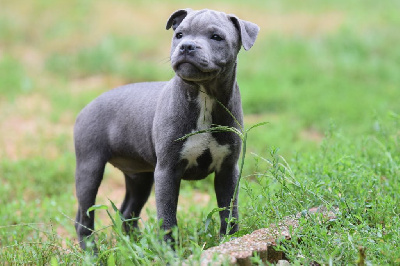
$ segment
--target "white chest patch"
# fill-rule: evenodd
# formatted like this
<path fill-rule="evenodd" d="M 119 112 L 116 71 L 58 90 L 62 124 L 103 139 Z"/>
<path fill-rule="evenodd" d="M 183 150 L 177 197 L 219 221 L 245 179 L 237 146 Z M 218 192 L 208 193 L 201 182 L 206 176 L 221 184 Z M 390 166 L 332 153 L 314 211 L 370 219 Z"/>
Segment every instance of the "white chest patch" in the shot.
<path fill-rule="evenodd" d="M 230 154 L 229 145 L 220 145 L 214 138 L 211 133 L 207 132 L 208 133 L 200 133 L 189 137 L 185 142 L 182 149 L 181 154 L 181 159 L 185 159 L 189 161 L 186 169 L 197 166 L 197 158 L 201 156 L 203 152 L 209 149 L 212 157 L 212 162 L 209 167 L 208 171 L 220 171 L 222 163 L 226 156 Z M 199 116 L 197 122 L 197 128 L 193 132 L 201 130 L 205 130 L 211 127 L 212 121 L 212 110 L 215 104 L 215 100 L 211 98 L 203 92 L 200 92 L 197 101 L 200 107 L 200 111 Z"/>

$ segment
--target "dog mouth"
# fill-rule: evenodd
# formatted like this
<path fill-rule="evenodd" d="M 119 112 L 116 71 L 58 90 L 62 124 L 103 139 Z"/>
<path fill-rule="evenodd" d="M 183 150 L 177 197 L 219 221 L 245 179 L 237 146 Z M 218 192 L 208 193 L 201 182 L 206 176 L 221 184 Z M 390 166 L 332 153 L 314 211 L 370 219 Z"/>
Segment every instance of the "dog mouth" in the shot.
<path fill-rule="evenodd" d="M 209 63 L 209 61 L 204 58 L 191 58 L 186 56 L 184 57 L 172 58 L 172 67 L 175 73 L 184 80 L 195 82 L 199 82 L 208 80 L 212 79 L 216 77 L 220 71 L 219 67 Z"/>
<path fill-rule="evenodd" d="M 185 68 L 194 68 L 201 72 L 206 73 L 210 73 L 215 71 L 218 70 L 214 68 L 209 66 L 210 65 L 208 61 L 204 59 L 203 60 L 199 60 L 200 62 L 186 58 L 181 58 L 183 59 L 179 59 L 174 62 L 173 62 L 172 66 L 175 72 L 180 69 Z"/>
<path fill-rule="evenodd" d="M 192 62 L 183 60 L 178 62 L 177 61 L 174 65 L 173 63 L 173 68 L 175 72 L 180 70 L 182 68 L 190 68 L 192 67 L 198 69 L 200 72 L 201 70 Z"/>
<path fill-rule="evenodd" d="M 197 82 L 203 82 L 214 78 L 218 75 L 219 71 L 218 69 L 203 68 L 203 67 L 197 64 L 190 61 L 179 61 L 181 62 L 175 64 L 173 68 L 175 72 L 178 76 L 184 80 L 188 81 Z"/>

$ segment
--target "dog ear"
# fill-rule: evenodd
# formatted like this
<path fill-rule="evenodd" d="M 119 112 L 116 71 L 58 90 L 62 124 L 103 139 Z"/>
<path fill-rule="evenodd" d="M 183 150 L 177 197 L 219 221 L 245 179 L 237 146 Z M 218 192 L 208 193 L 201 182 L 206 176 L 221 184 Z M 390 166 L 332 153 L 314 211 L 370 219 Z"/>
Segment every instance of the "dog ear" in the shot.
<path fill-rule="evenodd" d="M 259 26 L 251 22 L 239 19 L 234 15 L 229 15 L 231 20 L 239 31 L 241 39 L 242 44 L 245 50 L 249 50 L 253 45 L 257 37 L 258 33 L 260 29 Z"/>
<path fill-rule="evenodd" d="M 166 25 L 166 29 L 168 30 L 172 27 L 173 30 L 175 31 L 175 30 L 180 24 L 187 15 L 188 13 L 192 11 L 191 9 L 187 8 L 188 9 L 183 9 L 175 11 L 170 17 L 168 20 Z"/>

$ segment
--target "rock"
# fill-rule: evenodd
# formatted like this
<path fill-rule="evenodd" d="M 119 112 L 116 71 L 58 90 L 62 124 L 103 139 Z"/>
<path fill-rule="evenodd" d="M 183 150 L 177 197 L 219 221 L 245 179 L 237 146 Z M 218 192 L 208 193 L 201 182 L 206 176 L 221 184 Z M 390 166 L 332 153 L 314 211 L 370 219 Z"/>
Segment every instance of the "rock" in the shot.
<path fill-rule="evenodd" d="M 290 265 L 289 261 L 285 260 L 285 254 L 281 251 L 276 250 L 276 239 L 291 239 L 290 231 L 299 227 L 299 218 L 305 213 L 300 213 L 295 216 L 286 217 L 284 220 L 277 224 L 273 224 L 268 228 L 259 229 L 249 234 L 232 240 L 215 247 L 205 250 L 201 256 L 201 265 L 216 265 L 221 264 L 226 261 L 233 265 L 234 264 L 244 266 L 252 265 L 251 260 L 253 256 L 258 255 L 262 261 L 277 264 L 283 266 Z M 319 213 L 322 214 L 323 220 L 329 220 L 334 219 L 336 210 L 329 212 L 323 207 L 317 207 L 305 212 L 307 215 L 311 214 L 315 215 Z"/>
<path fill-rule="evenodd" d="M 280 266 L 290 266 L 291 265 L 289 261 L 285 260 L 279 260 L 277 264 L 275 265 Z"/>

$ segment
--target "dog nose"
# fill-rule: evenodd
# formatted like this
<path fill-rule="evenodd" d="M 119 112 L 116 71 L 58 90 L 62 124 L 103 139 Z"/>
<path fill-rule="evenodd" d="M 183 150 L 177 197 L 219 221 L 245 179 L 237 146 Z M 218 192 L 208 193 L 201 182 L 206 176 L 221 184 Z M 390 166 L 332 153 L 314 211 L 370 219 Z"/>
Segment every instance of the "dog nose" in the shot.
<path fill-rule="evenodd" d="M 197 47 L 196 43 L 195 43 L 192 41 L 187 41 L 183 43 L 182 43 L 180 47 L 180 52 L 183 54 L 189 54 L 194 53 Z"/>

